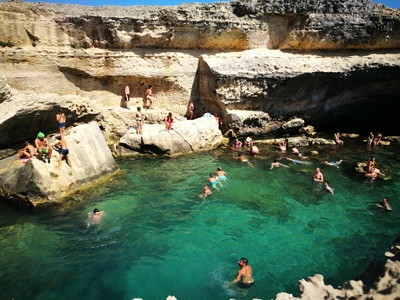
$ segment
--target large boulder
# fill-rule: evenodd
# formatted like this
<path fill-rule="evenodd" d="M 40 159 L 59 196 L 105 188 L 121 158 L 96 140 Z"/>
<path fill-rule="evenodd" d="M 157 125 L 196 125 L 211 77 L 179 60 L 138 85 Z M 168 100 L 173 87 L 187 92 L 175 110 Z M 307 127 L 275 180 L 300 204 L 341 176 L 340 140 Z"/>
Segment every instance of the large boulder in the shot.
<path fill-rule="evenodd" d="M 25 204 L 29 206 L 36 206 L 47 203 L 59 202 L 71 193 L 104 176 L 113 173 L 119 169 L 109 149 L 97 124 L 93 123 L 78 126 L 66 131 L 65 137 L 71 158 L 72 169 L 63 160 L 60 168 L 58 168 L 58 159 L 61 155 L 54 149 L 50 164 L 44 162 L 38 159 L 20 160 L 16 160 L 13 156 L 0 161 L 0 196 L 13 202 Z M 48 139 L 52 144 L 55 139 Z"/>
<path fill-rule="evenodd" d="M 220 145 L 223 139 L 221 131 L 218 128 L 217 120 L 213 116 L 209 117 L 204 117 L 193 120 L 178 121 L 173 124 L 173 129 L 168 133 L 165 129 L 164 125 L 157 124 L 145 125 L 143 129 L 143 134 L 139 135 L 133 130 L 128 131 L 120 140 L 118 150 L 118 155 L 129 155 L 143 153 L 162 155 L 172 155 L 210 150 L 214 149 Z"/>

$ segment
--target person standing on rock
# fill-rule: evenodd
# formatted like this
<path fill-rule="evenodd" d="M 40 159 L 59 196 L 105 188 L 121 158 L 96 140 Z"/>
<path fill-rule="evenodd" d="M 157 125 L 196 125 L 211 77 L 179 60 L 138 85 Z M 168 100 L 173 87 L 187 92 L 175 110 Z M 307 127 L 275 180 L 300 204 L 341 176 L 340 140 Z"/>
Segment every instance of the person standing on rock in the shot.
<path fill-rule="evenodd" d="M 240 287 L 246 289 L 252 286 L 255 282 L 252 276 L 252 269 L 250 265 L 248 265 L 248 259 L 246 258 L 242 258 L 238 261 L 238 265 L 241 269 L 238 272 L 236 278 L 229 283 L 228 286 L 232 285 L 238 282 L 242 283 L 241 284 Z"/>
<path fill-rule="evenodd" d="M 165 119 L 166 125 L 166 129 L 168 133 L 169 133 L 172 128 L 173 122 L 172 114 L 170 111 Z"/>
<path fill-rule="evenodd" d="M 143 120 L 141 112 L 141 107 L 137 107 L 136 118 L 137 127 L 136 128 L 136 134 L 140 134 L 141 136 L 142 132 Z"/>
<path fill-rule="evenodd" d="M 188 114 L 189 120 L 192 120 L 194 117 L 194 103 L 192 100 L 189 104 L 188 109 Z"/>
<path fill-rule="evenodd" d="M 64 114 L 62 109 L 59 109 L 59 110 L 56 116 L 56 119 L 58 123 L 58 126 L 60 134 L 63 138 L 64 134 L 64 133 L 66 121 L 66 115 Z"/>
<path fill-rule="evenodd" d="M 145 93 L 145 97 L 146 103 L 148 100 L 149 104 L 148 107 L 149 109 L 153 109 L 154 100 L 152 99 L 156 97 L 156 95 L 152 93 L 152 85 L 149 85 L 149 86 Z M 147 108 L 147 105 L 146 106 Z"/>
<path fill-rule="evenodd" d="M 61 146 L 61 154 L 59 158 L 58 164 L 58 168 L 62 167 L 61 166 L 61 163 L 63 158 L 67 161 L 68 165 L 72 168 L 72 166 L 69 153 L 69 149 L 68 149 L 66 141 L 63 136 L 57 136 L 58 141 L 51 145 L 53 147 L 59 145 Z"/>
<path fill-rule="evenodd" d="M 49 164 L 50 162 L 52 153 L 52 149 L 49 144 L 47 139 L 45 137 L 44 133 L 40 132 L 39 132 L 36 139 L 35 140 L 35 145 L 37 149 L 38 157 L 38 158 L 46 162 L 44 158 L 43 154 L 47 154 L 48 162 Z"/>
<path fill-rule="evenodd" d="M 129 84 L 125 87 L 124 92 L 124 99 L 126 104 L 126 108 L 129 109 L 131 108 L 128 107 L 128 103 L 130 100 L 130 94 L 131 84 Z"/>

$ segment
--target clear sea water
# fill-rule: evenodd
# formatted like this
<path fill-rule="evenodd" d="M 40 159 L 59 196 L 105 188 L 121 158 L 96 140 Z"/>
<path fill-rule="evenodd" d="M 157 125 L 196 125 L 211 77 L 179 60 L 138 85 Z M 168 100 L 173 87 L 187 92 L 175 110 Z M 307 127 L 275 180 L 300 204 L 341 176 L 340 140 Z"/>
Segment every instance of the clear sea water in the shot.
<path fill-rule="evenodd" d="M 275 299 L 276 294 L 283 291 L 298 296 L 298 280 L 318 273 L 323 274 L 326 283 L 336 287 L 349 280 L 356 278 L 374 258 L 384 260 L 384 253 L 399 233 L 400 209 L 399 188 L 400 162 L 398 154 L 399 146 L 368 149 L 358 140 L 345 139 L 345 146 L 328 146 L 301 148 L 306 153 L 317 149 L 321 154 L 310 159 L 311 165 L 298 165 L 281 160 L 291 168 L 269 169 L 272 158 L 283 156 L 273 147 L 261 146 L 261 156 L 249 159 L 255 168 L 233 159 L 234 154 L 229 150 L 218 150 L 173 158 L 141 157 L 118 161 L 123 173 L 97 188 L 75 195 L 65 206 L 34 210 L 21 209 L 1 202 L 0 209 L 0 299 L 127 299 L 162 300 L 173 294 L 178 300 L 199 299 Z M 235 286 L 225 289 L 224 285 L 235 277 L 238 269 L 237 260 L 245 256 L 253 268 L 256 284 L 245 291 Z M 353 170 L 354 162 L 367 160 L 373 155 L 391 180 L 370 181 Z M 227 184 L 204 200 L 199 198 L 207 176 L 220 165 L 228 174 Z M 318 165 L 336 194 L 328 195 L 311 183 L 311 176 Z M 101 224 L 87 228 L 87 213 L 96 207 L 106 212 Z M 387 212 L 374 207 L 385 195 L 394 211 Z M 320 162 L 324 160 L 345 160 L 339 168 L 324 166 Z"/>

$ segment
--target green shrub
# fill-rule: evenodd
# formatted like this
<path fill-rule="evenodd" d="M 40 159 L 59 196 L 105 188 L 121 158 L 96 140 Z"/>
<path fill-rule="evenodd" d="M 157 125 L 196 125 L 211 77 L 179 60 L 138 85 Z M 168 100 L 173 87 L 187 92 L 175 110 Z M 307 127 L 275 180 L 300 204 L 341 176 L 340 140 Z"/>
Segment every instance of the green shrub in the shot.
<path fill-rule="evenodd" d="M 15 45 L 13 43 L 9 42 L 0 41 L 0 46 L 4 48 L 5 47 L 12 47 Z"/>

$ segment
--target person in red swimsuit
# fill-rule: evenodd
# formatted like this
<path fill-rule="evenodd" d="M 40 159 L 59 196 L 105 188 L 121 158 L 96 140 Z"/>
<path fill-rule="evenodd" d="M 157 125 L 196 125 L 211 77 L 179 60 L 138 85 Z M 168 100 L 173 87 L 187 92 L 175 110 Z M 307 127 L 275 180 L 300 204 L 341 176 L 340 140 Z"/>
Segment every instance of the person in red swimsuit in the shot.
<path fill-rule="evenodd" d="M 166 124 L 166 128 L 167 132 L 170 132 L 171 128 L 172 130 L 173 121 L 172 114 L 170 111 L 165 119 Z"/>

